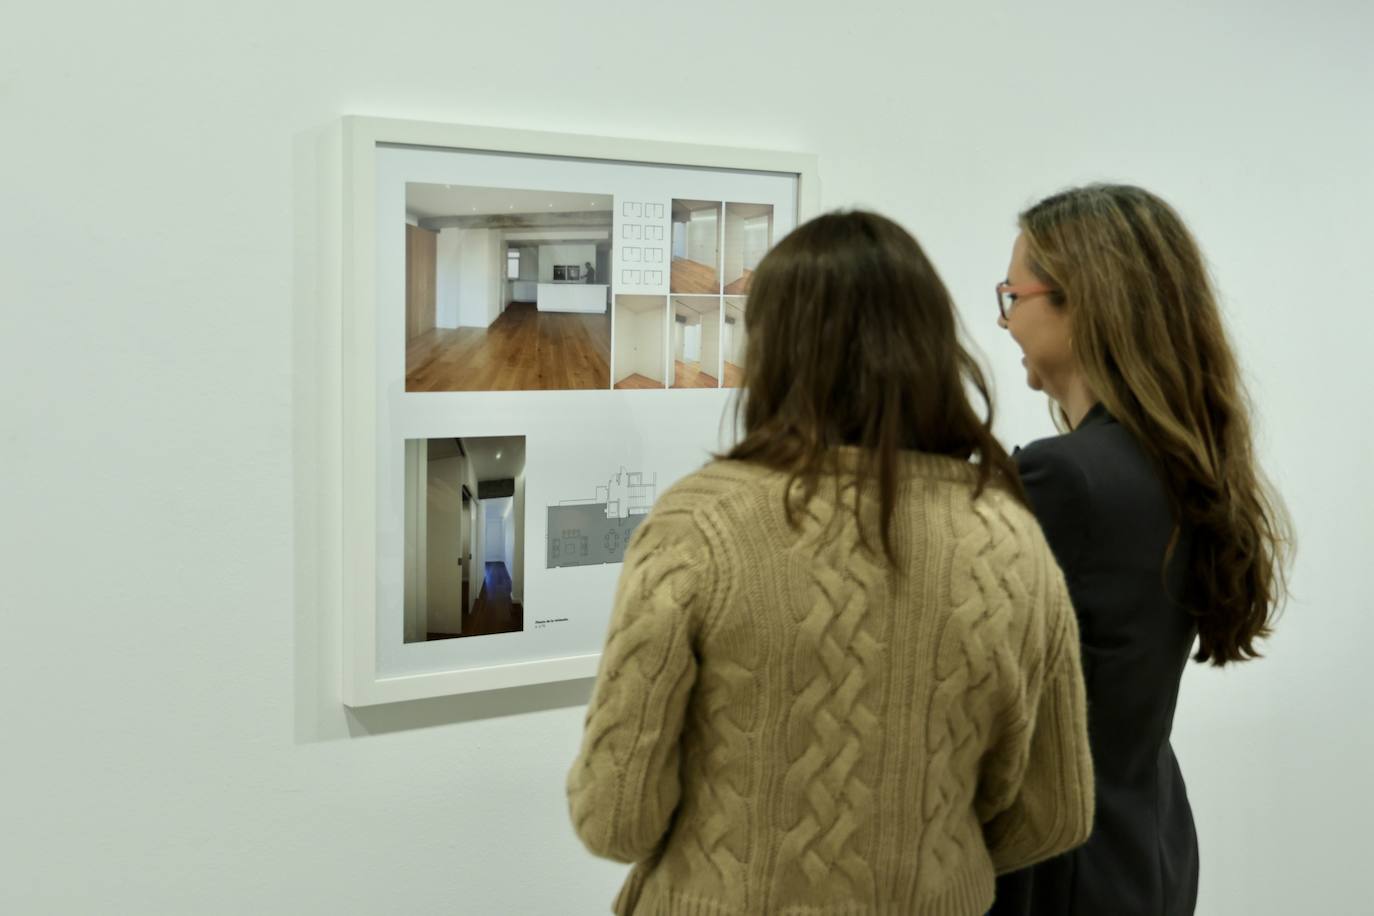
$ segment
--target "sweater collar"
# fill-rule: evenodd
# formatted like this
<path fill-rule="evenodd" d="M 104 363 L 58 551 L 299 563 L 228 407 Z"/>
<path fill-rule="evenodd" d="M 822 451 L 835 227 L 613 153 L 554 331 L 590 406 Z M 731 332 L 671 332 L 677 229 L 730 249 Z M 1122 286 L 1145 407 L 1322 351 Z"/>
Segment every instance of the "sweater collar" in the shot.
<path fill-rule="evenodd" d="M 957 482 L 968 482 L 976 479 L 977 467 L 969 461 L 948 456 L 909 450 L 898 452 L 898 476 L 906 478 L 919 478 L 936 479 Z M 857 468 L 864 449 L 856 446 L 841 446 L 833 450 L 837 462 L 842 470 L 851 471 Z"/>

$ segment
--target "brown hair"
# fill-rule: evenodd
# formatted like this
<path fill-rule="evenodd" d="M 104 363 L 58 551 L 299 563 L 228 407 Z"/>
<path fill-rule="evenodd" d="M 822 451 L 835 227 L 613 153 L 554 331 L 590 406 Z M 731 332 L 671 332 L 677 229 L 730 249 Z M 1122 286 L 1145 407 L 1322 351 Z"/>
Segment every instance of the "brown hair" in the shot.
<path fill-rule="evenodd" d="M 1111 415 L 1131 432 L 1161 470 L 1173 500 L 1176 518 L 1191 525 L 1190 593 L 1182 596 L 1197 620 L 1200 645 L 1194 659 L 1219 666 L 1259 656 L 1254 642 L 1267 636 L 1286 592 L 1286 567 L 1293 538 L 1281 500 L 1259 473 L 1253 453 L 1249 406 L 1201 252 L 1180 217 L 1167 203 L 1138 187 L 1093 184 L 1052 195 L 1018 217 L 1033 271 L 1058 291 L 1053 301 L 1069 309 L 1073 350 L 1089 387 Z M 1173 554 L 1180 533 L 1177 528 L 1164 562 Z"/>
<path fill-rule="evenodd" d="M 760 463 L 790 473 L 804 503 L 812 498 L 823 475 L 842 474 L 832 450 L 842 445 L 859 447 L 856 471 L 860 483 L 876 482 L 882 550 L 891 566 L 897 563 L 889 532 L 898 497 L 899 451 L 910 450 L 977 461 L 977 493 L 992 481 L 1025 499 L 1013 463 L 991 433 L 992 410 L 983 373 L 958 339 L 956 314 L 948 292 L 915 239 L 893 221 L 869 212 L 836 212 L 819 217 L 794 230 L 763 259 L 754 275 L 745 315 L 747 341 L 743 383 L 744 437 L 725 457 Z M 987 417 L 980 418 L 969 401 L 966 385 L 979 392 Z M 868 487 L 858 487 L 857 522 Z M 794 505 L 788 502 L 788 517 L 795 526 Z M 863 524 L 859 536 L 869 545 Z"/>

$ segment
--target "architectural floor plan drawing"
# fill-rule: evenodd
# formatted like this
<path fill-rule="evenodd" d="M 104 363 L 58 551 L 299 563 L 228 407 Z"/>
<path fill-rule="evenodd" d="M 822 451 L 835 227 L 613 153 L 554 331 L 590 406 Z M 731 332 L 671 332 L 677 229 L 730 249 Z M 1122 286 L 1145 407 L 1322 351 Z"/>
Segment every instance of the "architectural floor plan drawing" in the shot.
<path fill-rule="evenodd" d="M 656 473 L 632 472 L 622 467 L 604 485 L 596 486 L 594 498 L 581 500 L 566 500 L 548 508 L 547 549 L 547 568 L 622 563 L 627 541 L 648 513 L 656 494 Z"/>

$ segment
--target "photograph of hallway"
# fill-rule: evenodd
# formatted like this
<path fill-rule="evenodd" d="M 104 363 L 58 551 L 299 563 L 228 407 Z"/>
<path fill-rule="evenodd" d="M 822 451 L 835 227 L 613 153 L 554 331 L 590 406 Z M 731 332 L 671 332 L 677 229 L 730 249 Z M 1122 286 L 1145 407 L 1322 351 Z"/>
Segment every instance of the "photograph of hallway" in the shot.
<path fill-rule="evenodd" d="M 524 630 L 523 586 L 524 578 L 524 437 L 413 439 L 405 442 L 404 641 L 408 643 L 516 632 Z"/>
<path fill-rule="evenodd" d="M 501 390 L 602 389 L 610 388 L 610 289 L 613 206 L 611 194 L 408 183 L 406 195 L 406 257 L 405 270 L 406 390 L 414 392 Z"/>
<path fill-rule="evenodd" d="M 670 292 L 688 294 L 719 294 L 721 290 L 720 269 L 721 241 L 721 202 L 674 199 L 671 206 L 671 249 Z"/>
<path fill-rule="evenodd" d="M 672 297 L 673 318 L 671 347 L 673 351 L 668 385 L 673 388 L 719 388 L 720 339 L 721 315 L 719 298 L 706 296 L 701 297 Z"/>

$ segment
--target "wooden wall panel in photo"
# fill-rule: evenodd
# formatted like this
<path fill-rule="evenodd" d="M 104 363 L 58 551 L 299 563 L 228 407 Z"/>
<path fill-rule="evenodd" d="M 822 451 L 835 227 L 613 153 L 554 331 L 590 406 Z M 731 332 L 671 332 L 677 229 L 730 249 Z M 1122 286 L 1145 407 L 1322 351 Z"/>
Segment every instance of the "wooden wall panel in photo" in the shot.
<path fill-rule="evenodd" d="M 437 232 L 406 224 L 406 307 L 407 341 L 435 327 L 436 295 Z"/>

